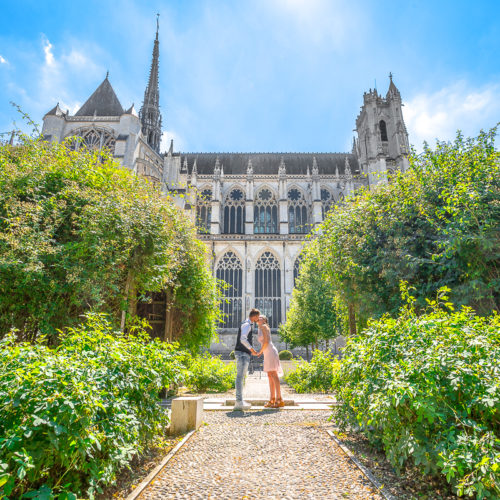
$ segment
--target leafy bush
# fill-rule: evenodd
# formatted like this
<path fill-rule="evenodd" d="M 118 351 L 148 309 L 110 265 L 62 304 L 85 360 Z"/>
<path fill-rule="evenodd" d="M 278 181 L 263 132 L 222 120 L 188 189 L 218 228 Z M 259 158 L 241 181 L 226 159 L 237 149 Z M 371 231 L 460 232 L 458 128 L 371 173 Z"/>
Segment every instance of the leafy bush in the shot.
<path fill-rule="evenodd" d="M 59 498 L 93 497 L 102 487 L 114 481 L 117 471 L 130 462 L 133 456 L 141 453 L 149 441 L 164 433 L 167 422 L 167 414 L 159 405 L 159 390 L 180 379 L 182 368 L 174 351 L 175 346 L 157 341 L 150 342 L 147 332 L 138 327 L 129 336 L 113 331 L 108 320 L 101 315 L 89 315 L 84 324 L 61 335 L 58 348 L 49 348 L 42 337 L 34 343 L 18 343 L 12 333 L 0 341 L 0 497 L 18 498 L 31 491 L 31 498 L 49 498 L 60 494 Z"/>
<path fill-rule="evenodd" d="M 329 352 L 325 352 L 318 350 L 314 350 L 311 362 L 301 361 L 298 366 L 297 369 L 289 373 L 285 378 L 286 383 L 290 385 L 297 393 L 318 392 L 330 392 L 333 387 L 333 383 L 335 375 L 339 368 L 339 361 Z"/>
<path fill-rule="evenodd" d="M 211 391 L 216 392 L 225 392 L 235 386 L 236 367 L 235 363 L 224 363 L 219 357 L 215 357 L 207 353 L 203 353 L 205 354 L 193 357 L 188 356 L 185 361 L 187 367 L 185 383 L 187 387 L 194 391 L 199 392 Z"/>
<path fill-rule="evenodd" d="M 195 228 L 182 211 L 147 180 L 122 167 L 103 152 L 73 151 L 64 143 L 58 144 L 22 137 L 20 145 L 0 145 L 0 296 L 0 332 L 5 333 L 15 326 L 26 339 L 32 339 L 39 334 L 56 335 L 58 330 L 78 324 L 81 315 L 90 310 L 109 313 L 116 321 L 121 319 L 122 311 L 134 314 L 134 298 L 147 292 L 167 291 L 173 304 L 175 333 L 182 333 L 181 343 L 189 348 L 209 344 L 215 332 L 215 323 L 219 315 L 218 294 L 214 280 L 206 263 L 206 245 L 196 238 Z"/>
<path fill-rule="evenodd" d="M 360 335 L 348 339 L 340 369 L 335 381 L 336 392 L 342 404 L 336 412 L 338 424 L 359 426 L 374 444 L 381 444 L 394 467 L 401 468 L 408 460 L 420 467 L 424 473 L 443 474 L 459 494 L 479 498 L 500 498 L 500 317 L 481 318 L 465 307 L 457 312 L 444 311 L 443 307 L 451 308 L 442 290 L 437 301 L 429 301 L 429 310 L 423 316 L 417 316 L 413 308 L 414 299 L 405 294 L 409 304 L 403 308 L 398 319 L 387 317 L 370 323 L 368 328 Z"/>
<path fill-rule="evenodd" d="M 234 360 L 235 358 L 235 351 L 233 351 L 235 350 L 231 351 L 229 356 L 231 360 Z"/>
<path fill-rule="evenodd" d="M 282 360 L 292 360 L 293 358 L 293 354 L 288 350 L 284 350 L 279 353 L 279 359 Z"/>

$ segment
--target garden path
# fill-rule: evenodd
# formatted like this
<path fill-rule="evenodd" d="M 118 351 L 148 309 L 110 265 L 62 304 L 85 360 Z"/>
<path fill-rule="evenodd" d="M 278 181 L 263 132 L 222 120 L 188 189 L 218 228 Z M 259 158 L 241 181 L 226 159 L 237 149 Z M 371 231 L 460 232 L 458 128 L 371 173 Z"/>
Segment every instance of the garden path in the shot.
<path fill-rule="evenodd" d="M 204 412 L 205 423 L 173 458 L 152 483 L 141 495 L 139 499 L 215 499 L 219 500 L 262 499 L 379 499 L 383 498 L 328 435 L 326 431 L 334 426 L 328 421 L 329 412 L 315 411 L 258 410 L 245 412 Z"/>

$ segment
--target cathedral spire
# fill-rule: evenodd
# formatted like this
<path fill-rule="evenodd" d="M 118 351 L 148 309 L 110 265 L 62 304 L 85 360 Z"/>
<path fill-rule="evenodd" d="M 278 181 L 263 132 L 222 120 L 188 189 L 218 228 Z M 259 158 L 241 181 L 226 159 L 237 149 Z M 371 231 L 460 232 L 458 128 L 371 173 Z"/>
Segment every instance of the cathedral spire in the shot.
<path fill-rule="evenodd" d="M 159 153 L 160 144 L 162 132 L 161 131 L 162 121 L 159 106 L 159 42 L 158 38 L 159 28 L 159 14 L 157 14 L 157 25 L 156 36 L 154 42 L 153 52 L 148 84 L 145 91 L 144 97 L 144 101 L 139 114 L 142 126 L 142 132 L 147 142 L 153 150 Z"/>
<path fill-rule="evenodd" d="M 390 97 L 401 98 L 400 93 L 393 81 L 393 76 L 391 71 L 389 74 L 390 83 L 386 98 L 387 97 Z"/>

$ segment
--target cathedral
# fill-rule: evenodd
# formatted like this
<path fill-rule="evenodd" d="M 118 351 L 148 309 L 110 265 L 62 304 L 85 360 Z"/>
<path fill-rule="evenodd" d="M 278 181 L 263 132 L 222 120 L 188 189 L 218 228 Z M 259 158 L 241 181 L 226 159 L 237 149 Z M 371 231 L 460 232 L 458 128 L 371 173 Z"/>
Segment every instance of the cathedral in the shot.
<path fill-rule="evenodd" d="M 323 220 L 328 210 L 358 188 L 387 181 L 395 170 L 405 171 L 408 167 L 409 141 L 403 118 L 401 96 L 391 76 L 386 97 L 371 89 L 363 95 L 363 103 L 356 121 L 356 137 L 351 151 L 343 153 L 188 153 L 175 151 L 173 141 L 168 151 L 161 152 L 162 120 L 159 104 L 159 43 L 157 26 L 150 71 L 142 105 L 138 114 L 133 104 L 127 110 L 123 108 L 111 85 L 108 75 L 78 111 L 72 116 L 57 105 L 44 116 L 42 134 L 47 141 L 61 141 L 68 137 L 76 137 L 72 147 L 108 148 L 121 165 L 157 184 L 164 193 L 171 193 L 181 208 L 189 212 L 197 226 L 199 237 L 208 247 L 213 275 L 229 284 L 225 291 L 227 300 L 221 305 L 226 317 L 219 329 L 220 343 L 212 346 L 212 352 L 222 352 L 233 349 L 236 330 L 251 308 L 256 307 L 267 316 L 274 334 L 285 318 L 300 265 L 300 252 L 309 232 Z"/>

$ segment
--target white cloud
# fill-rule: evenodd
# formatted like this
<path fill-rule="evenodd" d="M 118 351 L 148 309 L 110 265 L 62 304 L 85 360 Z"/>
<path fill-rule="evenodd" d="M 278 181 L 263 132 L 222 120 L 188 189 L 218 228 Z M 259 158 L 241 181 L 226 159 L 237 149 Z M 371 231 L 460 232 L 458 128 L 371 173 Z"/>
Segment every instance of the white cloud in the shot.
<path fill-rule="evenodd" d="M 418 94 L 405 102 L 404 115 L 409 134 L 410 142 L 420 150 L 425 140 L 431 145 L 437 140 L 453 140 L 456 135 L 456 131 L 460 129 L 466 136 L 476 136 L 480 129 L 488 129 L 498 122 L 500 114 L 500 83 L 494 83 L 475 89 L 463 80 L 433 93 L 424 93 Z"/>
<path fill-rule="evenodd" d="M 103 69 L 98 66 L 90 57 L 81 50 L 73 48 L 58 55 L 53 45 L 47 37 L 43 35 L 42 40 L 42 44 L 44 56 L 44 60 L 40 67 L 40 79 L 36 90 L 36 94 L 41 94 L 45 111 L 58 100 L 63 111 L 68 109 L 72 115 L 81 107 L 81 101 L 74 98 L 74 81 L 80 79 L 96 78 L 103 73 Z"/>
<path fill-rule="evenodd" d="M 6 60 L 1 54 L 0 57 L 0 64 L 8 64 L 7 58 Z"/>
<path fill-rule="evenodd" d="M 348 2 L 336 0 L 266 0 L 267 6 L 275 11 L 277 18 L 277 28 L 282 35 L 287 34 L 291 41 L 295 44 L 299 35 L 302 43 L 315 45 L 323 49 L 327 47 L 334 50 L 344 49 L 347 44 L 351 47 L 360 41 L 359 34 L 363 32 L 364 20 L 363 12 Z M 357 36 L 352 35 L 357 32 Z"/>
<path fill-rule="evenodd" d="M 50 42 L 46 37 L 43 37 L 43 49 L 45 56 L 45 64 L 49 67 L 55 66 L 55 60 L 54 56 L 52 52 L 53 45 Z"/>
<path fill-rule="evenodd" d="M 163 132 L 161 141 L 160 146 L 160 152 L 165 152 L 169 151 L 171 139 L 172 141 L 173 139 L 174 151 L 178 152 L 180 151 L 184 151 L 184 147 L 185 147 L 183 139 L 174 131 L 168 130 Z"/>

